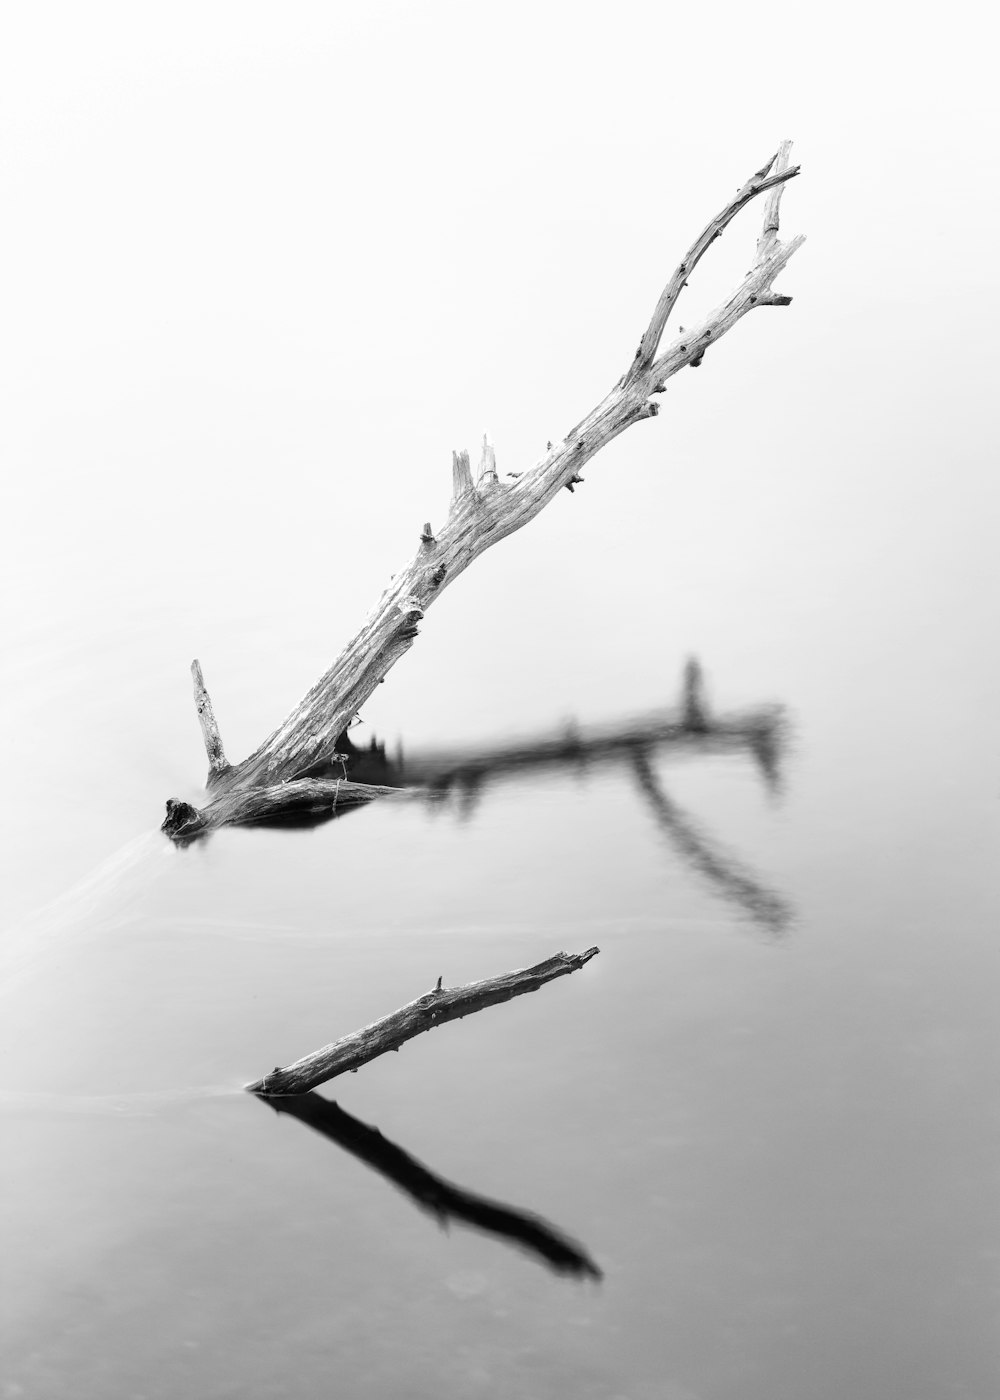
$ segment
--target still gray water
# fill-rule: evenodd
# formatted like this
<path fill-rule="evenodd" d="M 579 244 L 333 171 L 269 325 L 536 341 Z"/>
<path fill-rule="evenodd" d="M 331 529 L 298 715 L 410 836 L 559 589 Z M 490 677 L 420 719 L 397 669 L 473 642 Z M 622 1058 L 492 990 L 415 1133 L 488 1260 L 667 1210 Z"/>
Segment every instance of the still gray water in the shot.
<path fill-rule="evenodd" d="M 791 916 L 780 929 L 670 836 L 627 762 L 494 782 L 463 816 L 460 801 L 383 803 L 313 830 L 230 829 L 178 850 L 155 830 L 163 766 L 139 764 L 119 785 L 148 804 L 151 822 L 50 905 L 17 921 L 6 942 L 2 1058 L 5 1394 L 41 1396 L 355 1396 L 792 1397 L 992 1395 L 999 1377 L 994 1319 L 1000 1248 L 997 1205 L 995 777 L 957 730 L 934 721 L 935 697 L 918 695 L 899 725 L 872 723 L 863 686 L 849 686 L 836 709 L 796 710 L 777 795 L 749 754 L 654 756 L 658 791 L 721 864 L 786 902 Z M 602 954 L 570 979 L 438 1031 L 318 1092 L 340 1107 L 341 1142 L 241 1092 L 241 1085 L 445 981 L 465 982 L 597 943 Z M 561 1271 L 528 1243 L 446 1214 L 437 1178 L 477 1199 L 542 1222 L 595 1266 Z M 85 804 L 95 826 L 122 801 L 111 784 Z M 389 1174 L 363 1159 L 376 1127 L 390 1146 Z M 190 763 L 200 766 L 197 730 L 190 716 Z"/>
<path fill-rule="evenodd" d="M 996 350 L 998 296 L 995 72 L 980 7 L 939 16 L 882 7 L 631 7 L 624 13 L 556 4 L 194 5 L 26 5 L 4 19 L 2 454 L 4 870 L 0 968 L 0 1400 L 995 1400 L 1000 1391 L 1000 953 Z M 187 667 L 201 659 L 230 760 L 249 755 L 331 661 L 448 502 L 451 453 L 492 434 L 500 475 L 530 468 L 625 372 L 663 286 L 693 237 L 787 134 L 803 167 L 783 199 L 781 237 L 809 236 L 776 286 L 794 304 L 755 311 L 669 387 L 660 416 L 621 435 L 527 527 L 481 558 L 429 612 L 415 647 L 366 705 L 357 738 L 414 756 L 618 726 L 675 698 L 686 657 L 698 655 L 717 711 L 782 704 L 788 733 L 776 783 L 752 753 L 655 750 L 517 771 L 438 801 L 393 798 L 314 829 L 225 829 L 180 850 L 159 834 L 166 798 L 201 803 L 204 764 Z M 292 1105 L 262 1104 L 242 1086 L 444 983 L 461 984 L 597 945 L 600 955 L 542 990 L 437 1029 Z M 699 265 L 674 317 L 689 326 L 729 296 L 753 259 L 761 212 L 751 205 Z"/>

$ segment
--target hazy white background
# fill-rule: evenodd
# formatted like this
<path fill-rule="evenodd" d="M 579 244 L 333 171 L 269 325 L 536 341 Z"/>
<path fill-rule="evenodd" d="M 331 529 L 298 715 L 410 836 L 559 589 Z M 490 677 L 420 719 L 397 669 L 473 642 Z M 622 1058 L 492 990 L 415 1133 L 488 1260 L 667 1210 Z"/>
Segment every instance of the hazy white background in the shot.
<path fill-rule="evenodd" d="M 13 670 L 6 686 L 8 851 L 15 909 L 33 901 L 38 830 L 14 795 L 44 781 L 60 814 L 45 880 L 65 884 L 110 845 L 159 818 L 138 789 L 123 793 L 94 831 L 87 797 L 139 761 L 162 769 L 163 795 L 193 795 L 204 765 L 189 698 L 188 661 L 201 656 L 232 758 L 250 751 L 325 666 L 448 500 L 451 449 L 493 434 L 502 471 L 522 469 L 596 401 L 626 365 L 664 279 L 701 225 L 787 134 L 804 169 L 785 197 L 783 232 L 809 235 L 780 283 L 794 305 L 747 318 L 698 370 L 673 380 L 658 419 L 633 429 L 591 465 L 586 486 L 482 561 L 432 611 L 416 649 L 368 708 L 367 720 L 387 736 L 482 735 L 597 706 L 618 711 L 660 700 L 687 650 L 699 650 L 725 701 L 779 696 L 794 706 L 865 692 L 853 721 L 907 726 L 913 699 L 932 682 L 940 727 L 980 741 L 996 714 L 996 513 L 997 109 L 989 17 L 982 6 L 621 5 L 33 4 L 6 10 L 2 46 L 4 560 Z M 760 213 L 749 209 L 715 249 L 678 310 L 681 325 L 722 295 L 747 264 Z"/>

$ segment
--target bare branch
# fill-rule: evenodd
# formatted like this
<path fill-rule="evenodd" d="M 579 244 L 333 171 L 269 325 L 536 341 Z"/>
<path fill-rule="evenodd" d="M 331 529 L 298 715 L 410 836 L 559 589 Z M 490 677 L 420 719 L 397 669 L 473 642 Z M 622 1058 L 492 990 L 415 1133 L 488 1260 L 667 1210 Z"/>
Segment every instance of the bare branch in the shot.
<path fill-rule="evenodd" d="M 453 455 L 453 496 L 447 520 L 435 537 L 425 527 L 415 558 L 393 581 L 341 655 L 264 743 L 242 763 L 209 771 L 209 785 L 214 797 L 295 780 L 328 756 L 336 740 L 417 636 L 417 622 L 429 606 L 483 551 L 526 524 L 564 489 L 582 481 L 581 470 L 590 458 L 630 426 L 656 414 L 658 405 L 651 400 L 682 367 L 700 365 L 707 350 L 755 306 L 787 304 L 788 298 L 774 294 L 772 283 L 804 240 L 800 236 L 783 245 L 776 238 L 777 203 L 769 203 L 762 249 L 753 267 L 728 300 L 695 329 L 686 332 L 654 360 L 667 318 L 690 268 L 741 207 L 762 192 L 776 188 L 799 172 L 797 167 L 774 170 L 775 158 L 757 172 L 694 244 L 665 291 L 629 371 L 607 396 L 535 465 L 521 473 L 507 473 L 503 484 L 496 479 L 493 451 L 487 443 L 479 484 L 473 484 L 468 452 Z M 224 819 L 213 804 L 204 810 L 204 826 L 217 825 Z"/>
<path fill-rule="evenodd" d="M 785 187 L 785 180 L 772 185 L 765 202 L 762 232 L 757 244 L 756 260 L 759 264 L 772 252 L 777 242 L 781 198 Z M 785 175 L 786 179 L 797 173 L 800 167 L 796 167 L 794 172 L 789 170 L 789 159 L 792 143 L 789 139 L 781 143 L 774 161 L 774 176 Z"/>
<path fill-rule="evenodd" d="M 709 223 L 691 246 L 662 293 L 626 377 L 626 382 L 631 383 L 644 373 L 653 362 L 669 317 L 680 294 L 697 264 L 714 241 L 719 237 L 738 212 L 761 193 L 781 186 L 799 173 L 800 167 L 787 168 L 787 155 L 791 142 L 786 142 L 775 156 L 753 175 L 718 215 Z M 770 173 L 783 152 L 786 162 Z"/>
<path fill-rule="evenodd" d="M 210 768 L 210 776 L 220 774 L 230 766 L 225 758 L 220 733 L 210 698 L 205 685 L 199 660 L 195 659 L 191 665 L 191 672 L 194 684 L 194 699 Z"/>
<path fill-rule="evenodd" d="M 791 298 L 777 300 L 771 290 L 771 283 L 792 256 L 805 241 L 804 236 L 797 236 L 784 245 L 777 243 L 771 253 L 751 270 L 737 291 L 695 328 L 687 328 L 660 358 L 652 366 L 649 373 L 656 383 L 660 384 L 686 366 L 700 362 L 706 350 L 730 330 L 746 314 L 757 306 L 790 303 Z"/>
<path fill-rule="evenodd" d="M 533 967 L 453 988 L 438 987 L 386 1017 L 302 1058 L 286 1068 L 276 1067 L 274 1071 L 246 1087 L 249 1092 L 268 1097 L 303 1093 L 345 1072 L 352 1072 L 388 1051 L 397 1050 L 408 1040 L 439 1025 L 536 990 L 550 981 L 578 970 L 600 951 L 594 946 L 578 956 L 561 952 Z"/>

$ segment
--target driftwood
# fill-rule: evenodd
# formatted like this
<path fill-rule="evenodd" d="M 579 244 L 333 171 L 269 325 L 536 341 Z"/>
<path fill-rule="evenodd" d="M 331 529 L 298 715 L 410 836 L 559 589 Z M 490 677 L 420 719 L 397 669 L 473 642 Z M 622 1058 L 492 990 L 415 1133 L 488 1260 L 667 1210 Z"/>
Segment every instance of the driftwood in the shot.
<path fill-rule="evenodd" d="M 247 1091 L 266 1098 L 302 1094 L 343 1073 L 352 1072 L 389 1051 L 396 1051 L 408 1040 L 439 1025 L 507 1001 L 516 996 L 535 991 L 548 982 L 578 970 L 600 951 L 594 946 L 581 954 L 558 953 L 538 965 L 459 987 L 444 988 L 439 977 L 436 988 L 380 1020 L 358 1030 L 284 1068 L 280 1067 L 246 1087 Z"/>
<path fill-rule="evenodd" d="M 273 787 L 232 793 L 227 804 L 227 824 L 266 823 L 270 821 L 333 817 L 382 797 L 398 794 L 400 790 L 394 787 L 355 783 L 346 780 L 303 778 Z M 178 844 L 184 844 L 204 833 L 208 828 L 191 820 L 190 814 L 196 810 L 186 803 L 170 799 L 167 803 L 167 816 L 163 826 Z"/>
<path fill-rule="evenodd" d="M 783 244 L 777 239 L 779 203 L 784 184 L 799 172 L 789 165 L 790 142 L 783 143 L 776 155 L 754 174 L 695 240 L 663 291 L 630 366 L 608 395 L 527 471 L 499 476 L 493 447 L 485 440 L 475 482 L 467 452 L 453 454 L 453 496 L 447 519 L 437 532 L 425 522 L 414 559 L 394 578 L 363 626 L 340 656 L 289 715 L 251 756 L 234 766 L 225 760 L 220 735 L 198 664 L 194 664 L 196 701 L 209 761 L 209 803 L 200 809 L 186 803 L 169 802 L 163 830 L 182 841 L 217 826 L 252 820 L 262 811 L 301 806 L 302 794 L 291 786 L 331 754 L 335 743 L 388 672 L 412 645 L 427 607 L 488 547 L 525 525 L 565 487 L 572 492 L 587 461 L 625 429 L 659 412 L 654 398 L 680 369 L 701 365 L 705 352 L 751 310 L 763 306 L 786 306 L 792 299 L 771 290 L 774 280 L 803 241 L 800 235 Z M 700 259 L 744 206 L 766 191 L 764 221 L 752 266 L 738 287 L 701 325 L 682 332 L 663 350 L 660 343 L 675 303 Z"/>
<path fill-rule="evenodd" d="M 558 1274 L 599 1280 L 603 1273 L 582 1247 L 541 1217 L 474 1194 L 443 1179 L 371 1127 L 344 1111 L 340 1106 L 313 1092 L 291 1097 L 263 1098 L 275 1111 L 298 1119 L 393 1183 L 421 1209 L 431 1214 L 444 1228 L 453 1221 L 508 1240 L 544 1262 Z"/>

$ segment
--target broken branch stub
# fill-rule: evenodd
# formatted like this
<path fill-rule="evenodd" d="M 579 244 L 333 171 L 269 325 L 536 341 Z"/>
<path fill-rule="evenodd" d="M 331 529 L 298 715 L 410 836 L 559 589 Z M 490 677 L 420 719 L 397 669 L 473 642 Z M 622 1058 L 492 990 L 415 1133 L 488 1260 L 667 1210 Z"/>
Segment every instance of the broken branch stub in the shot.
<path fill-rule="evenodd" d="M 663 291 L 631 364 L 609 394 L 530 469 L 498 479 L 494 450 L 486 443 L 478 481 L 474 484 L 468 452 L 453 454 L 453 494 L 447 519 L 435 537 L 424 529 L 415 558 L 394 578 L 367 619 L 332 666 L 253 754 L 238 764 L 213 763 L 211 748 L 208 785 L 213 801 L 186 822 L 185 835 L 247 818 L 253 793 L 295 780 L 324 758 L 388 672 L 413 644 L 419 619 L 436 598 L 486 549 L 525 525 L 564 489 L 578 484 L 584 464 L 627 428 L 657 413 L 652 395 L 662 392 L 665 381 L 685 367 L 701 365 L 705 352 L 756 306 L 788 304 L 790 298 L 773 293 L 772 284 L 804 240 L 800 235 L 782 244 L 778 238 L 780 191 L 800 170 L 787 164 L 790 143 L 784 142 L 776 155 L 752 176 L 693 243 Z M 743 207 L 762 194 L 767 194 L 764 222 L 752 267 L 729 297 L 698 326 L 686 330 L 664 349 L 661 344 L 669 316 L 695 265 Z M 235 808 L 225 798 L 238 790 L 252 797 Z M 174 836 L 169 817 L 163 828 Z"/>
<path fill-rule="evenodd" d="M 559 953 L 537 965 L 459 987 L 442 988 L 440 977 L 436 988 L 389 1015 L 283 1068 L 278 1068 L 246 1087 L 247 1091 L 265 1097 L 302 1094 L 346 1072 L 352 1072 L 389 1051 L 397 1050 L 408 1040 L 439 1025 L 536 990 L 548 982 L 578 970 L 600 951 L 595 946 L 580 954 Z"/>

